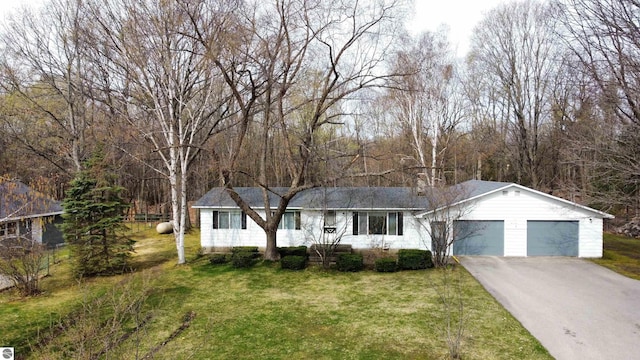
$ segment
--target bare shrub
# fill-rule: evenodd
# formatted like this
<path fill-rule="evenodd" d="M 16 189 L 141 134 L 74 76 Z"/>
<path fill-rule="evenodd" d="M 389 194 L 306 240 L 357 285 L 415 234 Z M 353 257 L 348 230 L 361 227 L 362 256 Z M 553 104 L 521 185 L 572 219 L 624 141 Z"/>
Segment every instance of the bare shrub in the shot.
<path fill-rule="evenodd" d="M 24 296 L 30 296 L 40 294 L 40 289 L 39 282 L 43 261 L 46 256 L 46 246 L 23 236 L 10 237 L 0 240 L 0 274 L 9 279 L 18 291 Z"/>
<path fill-rule="evenodd" d="M 121 281 L 105 292 L 98 292 L 82 284 L 78 285 L 83 293 L 82 302 L 75 311 L 51 324 L 49 328 L 42 333 L 37 343 L 32 346 L 32 352 L 39 358 L 60 359 L 89 359 L 119 357 L 121 350 L 120 345 L 131 338 L 135 347 L 135 353 L 134 358 L 140 358 L 139 347 L 142 337 L 140 332 L 152 317 L 152 311 L 144 306 L 152 290 L 150 285 L 151 273 L 147 272 L 141 275 L 133 275 L 127 276 Z"/>

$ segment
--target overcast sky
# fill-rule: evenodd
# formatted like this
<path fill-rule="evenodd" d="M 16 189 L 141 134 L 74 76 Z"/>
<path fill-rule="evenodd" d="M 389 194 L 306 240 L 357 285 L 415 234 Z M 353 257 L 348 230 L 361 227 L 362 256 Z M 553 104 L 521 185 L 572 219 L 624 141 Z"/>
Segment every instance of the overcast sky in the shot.
<path fill-rule="evenodd" d="M 458 56 L 464 56 L 469 48 L 469 42 L 473 29 L 478 22 L 483 18 L 484 14 L 498 5 L 504 3 L 515 0 L 415 0 L 415 17 L 409 22 L 408 27 L 411 32 L 415 34 L 425 30 L 432 31 L 436 31 L 440 25 L 446 25 L 449 29 L 449 37 L 452 49 L 457 50 Z"/>
<path fill-rule="evenodd" d="M 408 26 L 411 32 L 415 34 L 425 30 L 436 31 L 440 25 L 446 25 L 449 29 L 449 38 L 453 49 L 457 49 L 458 56 L 463 56 L 467 51 L 469 47 L 469 41 L 473 28 L 482 18 L 487 11 L 502 3 L 515 0 L 414 0 L 415 4 L 414 19 L 409 22 Z M 41 4 L 44 0 L 0 0 L 0 18 L 4 18 L 10 11 L 22 5 Z"/>

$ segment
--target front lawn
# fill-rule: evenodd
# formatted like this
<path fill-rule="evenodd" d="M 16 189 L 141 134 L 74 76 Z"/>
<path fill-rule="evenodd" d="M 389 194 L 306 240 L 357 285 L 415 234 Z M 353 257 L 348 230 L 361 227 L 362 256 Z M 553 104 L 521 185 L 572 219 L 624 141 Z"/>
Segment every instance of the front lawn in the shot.
<path fill-rule="evenodd" d="M 198 233 L 191 234 L 187 240 L 188 265 L 175 266 L 175 246 L 170 237 L 146 232 L 139 236 L 134 266 L 136 274 L 75 282 L 62 264 L 52 268 L 52 276 L 43 280 L 45 294 L 34 298 L 22 299 L 11 291 L 0 294 L 0 346 L 16 346 L 20 358 L 77 358 L 90 353 L 90 347 L 99 347 L 98 358 L 211 359 L 441 359 L 448 357 L 444 336 L 445 314 L 440 297 L 443 272 L 434 270 L 381 273 L 370 271 L 355 273 L 326 272 L 314 267 L 301 271 L 280 270 L 278 263 L 262 263 L 249 270 L 234 269 L 227 265 L 211 265 L 206 256 L 197 256 Z M 466 323 L 462 351 L 462 359 L 551 359 L 545 349 L 462 268 L 457 268 L 453 274 L 454 281 L 460 281 Z M 118 318 L 122 326 L 115 325 L 111 318 Z M 96 312 L 100 305 L 109 305 Z"/>
<path fill-rule="evenodd" d="M 602 259 L 594 259 L 593 261 L 612 270 L 628 277 L 640 280 L 640 240 L 626 237 L 618 235 L 605 233 L 603 237 L 604 244 L 603 255 Z"/>

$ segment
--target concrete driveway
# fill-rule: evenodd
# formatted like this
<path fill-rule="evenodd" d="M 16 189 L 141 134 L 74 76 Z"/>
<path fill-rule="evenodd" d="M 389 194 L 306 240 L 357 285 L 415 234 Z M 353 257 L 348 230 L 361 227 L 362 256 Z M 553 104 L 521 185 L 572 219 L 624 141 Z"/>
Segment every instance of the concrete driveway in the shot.
<path fill-rule="evenodd" d="M 541 342 L 556 359 L 640 359 L 640 281 L 627 278 L 605 268 L 585 260 L 575 258 L 553 257 L 510 258 L 492 257 L 461 257 L 461 263 L 527 330 Z"/>

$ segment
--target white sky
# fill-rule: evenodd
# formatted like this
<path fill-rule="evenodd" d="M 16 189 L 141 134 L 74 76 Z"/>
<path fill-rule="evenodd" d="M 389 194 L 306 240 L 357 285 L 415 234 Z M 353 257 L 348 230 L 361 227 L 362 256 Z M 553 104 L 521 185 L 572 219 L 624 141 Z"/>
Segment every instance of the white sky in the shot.
<path fill-rule="evenodd" d="M 415 5 L 414 18 L 409 22 L 408 27 L 410 31 L 414 34 L 427 30 L 432 31 L 436 31 L 440 26 L 444 25 L 448 27 L 449 31 L 449 39 L 453 50 L 457 50 L 458 56 L 464 56 L 468 50 L 469 46 L 469 40 L 474 27 L 482 18 L 487 11 L 502 3 L 515 0 L 415 0 Z M 0 21 L 11 11 L 24 5 L 32 6 L 42 4 L 44 0 L 0 0 Z"/>
<path fill-rule="evenodd" d="M 430 31 L 436 31 L 442 25 L 446 25 L 449 30 L 449 39 L 452 50 L 457 50 L 457 56 L 464 56 L 469 48 L 469 42 L 473 29 L 487 12 L 499 5 L 514 0 L 415 0 L 415 5 L 414 18 L 407 26 L 410 31 L 414 34 L 427 30 Z"/>
<path fill-rule="evenodd" d="M 3 20 L 7 16 L 13 11 L 23 7 L 24 6 L 28 6 L 30 7 L 39 5 L 43 3 L 43 0 L 0 0 L 0 21 Z"/>

